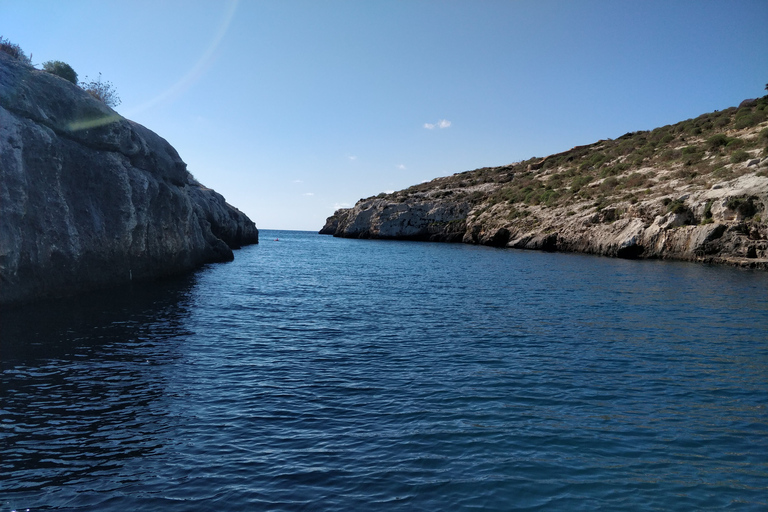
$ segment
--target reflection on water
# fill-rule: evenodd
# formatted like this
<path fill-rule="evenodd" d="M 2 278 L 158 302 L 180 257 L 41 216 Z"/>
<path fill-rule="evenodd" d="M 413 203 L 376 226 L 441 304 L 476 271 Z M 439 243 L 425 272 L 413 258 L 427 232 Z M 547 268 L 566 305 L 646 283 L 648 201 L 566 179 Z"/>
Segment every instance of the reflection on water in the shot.
<path fill-rule="evenodd" d="M 71 298 L 0 310 L 0 324 L 2 328 L 0 396 L 0 472 L 3 476 L 1 489 L 23 490 L 39 494 L 98 479 L 103 475 L 117 473 L 126 460 L 145 457 L 163 451 L 169 442 L 167 380 L 173 377 L 164 367 L 179 357 L 178 340 L 189 334 L 184 327 L 189 311 L 189 296 L 195 277 L 189 276 L 149 285 L 142 284 Z M 117 485 L 101 481 L 99 485 Z"/>

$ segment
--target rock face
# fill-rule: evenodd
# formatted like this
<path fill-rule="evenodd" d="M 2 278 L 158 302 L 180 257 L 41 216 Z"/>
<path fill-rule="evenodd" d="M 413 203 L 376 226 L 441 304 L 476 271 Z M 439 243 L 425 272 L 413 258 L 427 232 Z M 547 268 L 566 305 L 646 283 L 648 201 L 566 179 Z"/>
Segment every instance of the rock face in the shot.
<path fill-rule="evenodd" d="M 258 229 L 244 214 L 225 202 L 222 196 L 196 182 L 173 147 L 155 133 L 122 117 L 66 80 L 22 64 L 0 52 L 0 304 L 66 294 L 139 279 L 143 280 L 188 271 L 208 262 L 231 261 L 233 248 L 258 242 Z"/>
<path fill-rule="evenodd" d="M 352 238 L 380 238 L 458 242 L 462 240 L 466 227 L 466 218 L 471 208 L 470 204 L 466 202 L 407 201 L 398 203 L 383 199 L 375 198 L 369 201 L 361 201 L 355 208 L 338 210 L 335 215 L 329 218 L 320 233 Z"/>
<path fill-rule="evenodd" d="M 602 141 L 541 159 L 457 174 L 397 192 L 360 200 L 353 208 L 337 210 L 319 233 L 342 237 L 423 240 L 467 243 L 525 249 L 578 252 L 625 258 L 658 258 L 730 264 L 768 270 L 768 112 L 768 97 L 741 106 L 653 131 L 628 134 L 615 141 Z"/>

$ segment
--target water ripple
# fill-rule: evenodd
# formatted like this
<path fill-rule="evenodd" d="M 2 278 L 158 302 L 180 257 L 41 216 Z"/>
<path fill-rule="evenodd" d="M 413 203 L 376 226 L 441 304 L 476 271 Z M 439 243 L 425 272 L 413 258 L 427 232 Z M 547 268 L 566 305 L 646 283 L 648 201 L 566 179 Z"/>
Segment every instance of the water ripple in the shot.
<path fill-rule="evenodd" d="M 765 509 L 768 495 L 768 277 L 765 273 L 667 262 L 634 262 L 571 255 L 532 253 L 456 245 L 344 240 L 299 233 L 265 233 L 265 243 L 241 250 L 235 263 L 208 267 L 192 276 L 94 294 L 81 298 L 1 311 L 0 397 L 0 510 L 208 510 L 239 509 L 292 510 L 652 510 Z"/>

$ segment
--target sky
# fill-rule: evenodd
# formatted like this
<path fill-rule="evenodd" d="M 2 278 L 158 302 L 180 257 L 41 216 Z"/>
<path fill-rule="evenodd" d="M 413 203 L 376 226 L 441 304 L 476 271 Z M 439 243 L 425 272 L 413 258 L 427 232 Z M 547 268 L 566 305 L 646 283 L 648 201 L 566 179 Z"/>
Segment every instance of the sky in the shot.
<path fill-rule="evenodd" d="M 58 59 L 72 65 L 81 80 L 101 77 L 112 83 L 122 101 L 116 111 L 160 134 L 176 148 L 194 176 L 248 215 L 260 229 L 319 230 L 336 208 L 353 206 L 358 199 L 397 190 L 439 177 L 482 167 L 503 165 L 638 131 L 671 124 L 764 95 L 768 74 L 768 1 L 762 0 L 558 0 L 409 0 L 123 0 L 0 0 L 0 35 L 21 46 L 36 64 Z"/>

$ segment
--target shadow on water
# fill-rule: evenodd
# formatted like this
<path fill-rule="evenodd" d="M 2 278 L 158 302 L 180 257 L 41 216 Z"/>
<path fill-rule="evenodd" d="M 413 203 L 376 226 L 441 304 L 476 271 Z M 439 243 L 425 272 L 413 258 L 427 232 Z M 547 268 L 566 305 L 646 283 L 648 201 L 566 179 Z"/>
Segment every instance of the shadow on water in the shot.
<path fill-rule="evenodd" d="M 146 457 L 163 451 L 169 441 L 170 417 L 166 406 L 170 363 L 180 358 L 179 344 L 189 333 L 185 328 L 191 292 L 197 277 L 190 275 L 154 283 L 133 285 L 60 300 L 52 300 L 0 309 L 0 474 L 0 511 L 30 498 L 62 491 L 68 484 L 93 482 L 103 486 L 119 480 L 105 477 L 117 475 L 126 460 Z M 56 495 L 56 502 L 68 501 L 65 497 Z"/>
<path fill-rule="evenodd" d="M 114 340 L 128 341 L 146 336 L 145 330 L 164 325 L 172 329 L 187 315 L 189 295 L 195 283 L 195 275 L 188 275 L 150 283 L 142 283 L 96 291 L 88 294 L 60 299 L 45 300 L 16 306 L 0 307 L 0 367 L 6 369 L 8 364 L 16 364 L 20 361 L 48 360 L 57 357 L 68 358 L 74 351 L 93 350 L 98 351 L 100 347 Z M 89 330 L 94 336 L 82 336 Z"/>

